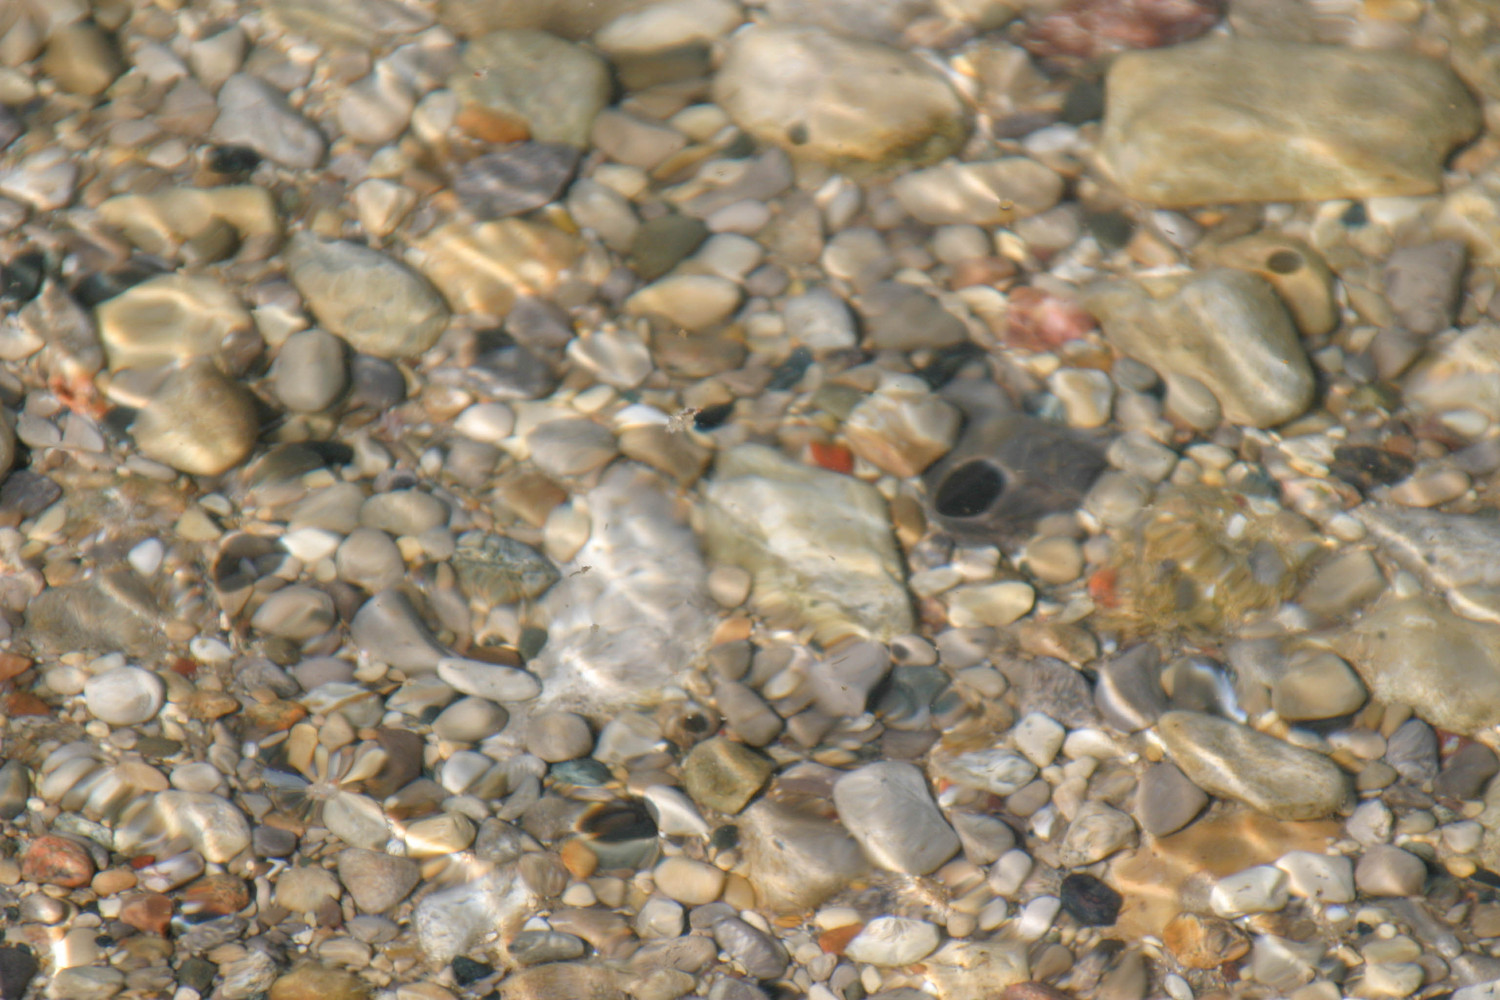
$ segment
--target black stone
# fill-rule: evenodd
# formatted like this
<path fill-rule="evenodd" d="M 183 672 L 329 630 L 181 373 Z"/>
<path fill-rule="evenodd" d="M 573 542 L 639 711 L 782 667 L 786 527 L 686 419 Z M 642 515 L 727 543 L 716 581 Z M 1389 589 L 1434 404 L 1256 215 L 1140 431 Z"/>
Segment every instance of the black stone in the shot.
<path fill-rule="evenodd" d="M 1085 873 L 1073 873 L 1064 878 L 1061 884 L 1060 895 L 1062 908 L 1083 926 L 1110 926 L 1117 920 L 1122 904 L 1122 896 L 1096 877 Z"/>
<path fill-rule="evenodd" d="M 350 409 L 366 409 L 380 412 L 400 404 L 406 399 L 407 389 L 404 375 L 395 364 L 385 359 L 356 353 L 350 360 L 350 390 L 346 401 Z"/>
<path fill-rule="evenodd" d="M 106 272 L 97 272 L 86 275 L 73 286 L 72 293 L 75 300 L 84 307 L 91 309 L 141 283 L 166 272 L 161 267 L 150 267 L 135 261 Z"/>
<path fill-rule="evenodd" d="M 1345 211 L 1341 217 L 1341 221 L 1348 227 L 1362 227 L 1368 223 L 1368 212 L 1363 202 L 1353 202 Z"/>
<path fill-rule="evenodd" d="M 0 268 L 0 300 L 21 304 L 31 301 L 39 294 L 46 276 L 46 259 L 42 253 L 33 251 L 20 255 Z"/>
<path fill-rule="evenodd" d="M 1084 221 L 1085 227 L 1101 246 L 1108 250 L 1120 249 L 1129 242 L 1134 232 L 1134 223 L 1128 216 L 1116 211 L 1086 213 Z"/>
<path fill-rule="evenodd" d="M 732 850 L 740 844 L 740 830 L 735 824 L 725 824 L 714 830 L 709 845 L 716 850 Z"/>
<path fill-rule="evenodd" d="M 39 963 L 28 947 L 0 947 L 0 1000 L 19 1000 L 25 993 L 28 986 L 39 970 Z"/>
<path fill-rule="evenodd" d="M 222 145 L 211 148 L 208 159 L 208 168 L 218 174 L 235 177 L 241 177 L 252 173 L 261 162 L 261 155 L 249 147 L 234 145 Z"/>
<path fill-rule="evenodd" d="M 805 348 L 798 347 L 786 359 L 774 369 L 771 378 L 766 387 L 767 391 L 779 391 L 791 389 L 802 379 L 813 359 L 812 353 Z"/>
<path fill-rule="evenodd" d="M 1363 492 L 1404 479 L 1412 472 L 1415 464 L 1411 458 L 1371 446 L 1355 445 L 1346 445 L 1335 448 L 1329 471 L 1336 477 Z"/>
<path fill-rule="evenodd" d="M 451 965 L 457 985 L 467 986 L 492 974 L 494 970 L 492 965 L 474 960 L 463 956 L 453 958 Z"/>
<path fill-rule="evenodd" d="M 192 956 L 182 962 L 177 971 L 178 980 L 180 984 L 195 990 L 201 994 L 206 994 L 218 972 L 218 968 L 213 962 L 197 956 Z"/>
<path fill-rule="evenodd" d="M 1061 120 L 1066 123 L 1076 125 L 1098 120 L 1103 116 L 1105 105 L 1105 92 L 1103 80 L 1077 80 L 1066 94 L 1061 112 Z"/>
<path fill-rule="evenodd" d="M 695 428 L 700 431 L 710 431 L 720 426 L 731 416 L 734 406 L 734 402 L 730 401 L 701 409 L 695 416 L 694 421 Z"/>

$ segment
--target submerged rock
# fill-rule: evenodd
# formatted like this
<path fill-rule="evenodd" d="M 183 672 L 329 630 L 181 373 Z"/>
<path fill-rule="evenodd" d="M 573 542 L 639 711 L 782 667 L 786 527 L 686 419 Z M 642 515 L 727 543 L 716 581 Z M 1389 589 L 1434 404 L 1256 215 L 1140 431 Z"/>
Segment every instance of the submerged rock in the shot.
<path fill-rule="evenodd" d="M 1174 377 L 1186 377 L 1211 390 L 1229 421 L 1256 427 L 1270 427 L 1301 415 L 1312 402 L 1315 386 L 1311 366 L 1285 307 L 1269 284 L 1256 275 L 1237 270 L 1217 269 L 1192 275 L 1152 280 L 1150 285 L 1115 279 L 1088 288 L 1083 304 L 1100 319 L 1106 338 L 1123 353 L 1152 367 L 1170 383 Z"/>
<path fill-rule="evenodd" d="M 886 639 L 910 630 L 912 618 L 885 501 L 871 486 L 852 478 L 797 463 L 762 445 L 744 445 L 719 455 L 714 477 L 705 490 L 704 543 L 713 559 L 743 566 L 754 578 L 752 605 L 770 621 L 812 627 L 819 642 L 826 646 L 849 636 Z"/>
<path fill-rule="evenodd" d="M 714 99 L 738 125 L 758 139 L 784 147 L 796 154 L 847 168 L 881 168 L 903 163 L 931 164 L 959 150 L 970 127 L 958 96 L 940 74 L 912 54 L 874 42 L 845 37 L 810 26 L 780 25 L 750 28 L 733 36 L 714 83 Z"/>
<path fill-rule="evenodd" d="M 1500 622 L 1500 520 L 1487 516 L 1452 514 L 1432 510 L 1384 504 L 1365 504 L 1351 512 L 1367 529 L 1371 538 L 1401 567 L 1421 579 L 1428 587 L 1445 595 L 1454 613 L 1477 621 Z"/>
<path fill-rule="evenodd" d="M 1500 625 L 1459 618 L 1426 594 L 1410 598 L 1386 597 L 1354 624 L 1328 640 L 1329 645 L 1355 667 L 1377 700 L 1411 706 L 1419 716 L 1440 729 L 1467 735 L 1500 723 Z"/>
<path fill-rule="evenodd" d="M 1214 38 L 1164 49 L 1123 54 L 1112 63 L 1106 82 L 1107 102 L 1101 148 L 1106 164 L 1129 196 L 1169 208 L 1231 201 L 1290 201 L 1428 194 L 1439 190 L 1447 152 L 1474 136 L 1481 122 L 1473 99 L 1446 65 L 1413 53 L 1232 38 Z"/>
<path fill-rule="evenodd" d="M 715 623 L 714 605 L 707 589 L 707 569 L 682 512 L 660 479 L 644 467 L 624 462 L 611 466 L 599 485 L 586 495 L 594 529 L 589 539 L 562 570 L 563 579 L 548 591 L 541 605 L 551 618 L 546 648 L 530 666 L 544 681 L 543 704 L 591 711 L 617 710 L 623 706 L 653 702 L 705 650 Z"/>

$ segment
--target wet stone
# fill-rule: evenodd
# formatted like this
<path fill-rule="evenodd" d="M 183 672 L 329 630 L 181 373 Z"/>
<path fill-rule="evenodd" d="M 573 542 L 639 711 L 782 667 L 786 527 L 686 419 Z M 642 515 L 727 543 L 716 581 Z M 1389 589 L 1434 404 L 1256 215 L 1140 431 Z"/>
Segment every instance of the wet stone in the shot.
<path fill-rule="evenodd" d="M 95 867 L 87 849 L 75 841 L 57 836 L 42 836 L 30 842 L 22 858 L 20 873 L 22 878 L 28 881 L 71 888 L 87 885 L 94 875 Z"/>
<path fill-rule="evenodd" d="M 1120 894 L 1096 877 L 1085 873 L 1072 873 L 1062 880 L 1059 893 L 1063 909 L 1083 927 L 1108 926 L 1114 923 L 1118 917 L 1124 899 Z"/>
<path fill-rule="evenodd" d="M 936 349 L 966 342 L 968 330 L 959 319 L 942 306 L 939 301 L 919 288 L 897 281 L 877 283 L 860 296 L 856 304 L 864 322 L 866 347 L 875 350 L 913 350 L 925 348 Z"/>
<path fill-rule="evenodd" d="M 341 396 L 348 383 L 347 347 L 342 340 L 322 330 L 309 330 L 292 334 L 283 345 L 277 356 L 272 375 L 277 398 L 289 409 L 297 412 L 316 413 L 328 408 Z"/>
<path fill-rule="evenodd" d="M 1360 892 L 1373 896 L 1394 896 L 1403 897 L 1420 895 L 1427 876 L 1426 867 L 1421 858 L 1398 847 L 1387 845 L 1374 845 L 1367 848 L 1355 868 L 1355 880 Z"/>
<path fill-rule="evenodd" d="M 133 367 L 144 367 L 197 357 L 220 357 L 229 338 L 247 331 L 252 320 L 233 291 L 211 278 L 170 273 L 149 279 L 102 303 L 96 311 L 100 335 L 112 370 Z"/>
<path fill-rule="evenodd" d="M 950 858 L 960 847 L 958 836 L 939 812 L 922 772 L 908 763 L 878 762 L 845 774 L 834 784 L 833 801 L 840 820 L 874 863 L 889 870 L 911 874 L 928 874 Z"/>
<path fill-rule="evenodd" d="M 1459 301 L 1466 258 L 1465 246 L 1455 240 L 1440 240 L 1436 242 L 1395 250 L 1387 260 L 1384 273 L 1384 284 L 1387 301 L 1404 327 L 1412 333 L 1432 334 L 1452 326 Z"/>
<path fill-rule="evenodd" d="M 1412 53 L 1220 38 L 1154 51 L 1122 54 L 1111 66 L 1106 83 L 1107 104 L 1101 143 L 1104 158 L 1128 195 L 1162 206 L 1175 207 L 1227 201 L 1294 201 L 1426 194 L 1439 190 L 1446 151 L 1472 137 L 1480 122 L 1473 102 L 1447 66 Z"/>
<path fill-rule="evenodd" d="M 348 342 L 354 350 L 384 358 L 402 358 L 420 354 L 434 343 L 447 324 L 448 310 L 439 295 L 425 280 L 388 255 L 347 241 L 324 241 L 303 232 L 292 239 L 287 254 L 290 277 L 321 324 Z"/>
<path fill-rule="evenodd" d="M 1052 207 L 1062 195 L 1063 178 L 1041 164 L 1024 157 L 1010 157 L 991 161 L 946 164 L 906 173 L 893 184 L 892 190 L 902 205 L 914 218 L 931 225 L 973 224 L 978 225 L 1006 224 L 1017 218 L 1033 215 Z"/>
<path fill-rule="evenodd" d="M 785 974 L 789 961 L 785 948 L 776 940 L 738 917 L 727 916 L 712 924 L 713 935 L 721 950 L 725 952 L 752 977 L 759 979 L 776 979 Z"/>
<path fill-rule="evenodd" d="M 165 701 L 165 688 L 161 680 L 153 673 L 136 667 L 118 667 L 89 678 L 84 687 L 85 703 L 94 717 L 115 726 L 130 726 L 146 722 L 155 717 Z"/>
<path fill-rule="evenodd" d="M 309 169 L 321 162 L 327 142 L 320 131 L 291 107 L 282 93 L 270 84 L 246 73 L 235 73 L 225 82 L 218 92 L 218 115 L 214 123 L 212 135 L 217 142 L 248 147 L 263 156 L 285 166 L 297 169 Z"/>
<path fill-rule="evenodd" d="M 261 425 L 254 398 L 242 385 L 206 361 L 194 361 L 172 371 L 143 408 L 130 430 L 142 454 L 187 474 L 211 476 L 221 474 L 242 462 L 253 450 Z"/>
<path fill-rule="evenodd" d="M 737 813 L 747 805 L 769 776 L 774 766 L 768 758 L 745 746 L 721 737 L 716 737 L 697 744 L 683 761 L 683 781 L 685 789 L 698 805 L 729 814 Z"/>
<path fill-rule="evenodd" d="M 793 153 L 850 168 L 888 166 L 899 162 L 932 163 L 957 150 L 970 128 L 956 94 L 936 72 L 910 54 L 875 43 L 848 38 L 812 27 L 779 25 L 752 28 L 734 35 L 714 83 L 714 99 L 740 127 L 762 141 L 781 145 Z"/>
<path fill-rule="evenodd" d="M 541 142 L 560 143 L 579 148 L 586 147 L 595 116 L 607 104 L 611 88 L 607 64 L 591 51 L 539 30 L 497 31 L 468 43 L 449 84 L 471 119 L 466 128 L 479 139 L 501 142 L 531 138 Z"/>
<path fill-rule="evenodd" d="M 466 595 L 487 605 L 507 604 L 536 597 L 543 593 L 559 579 L 558 569 L 539 552 L 527 545 L 501 535 L 474 532 L 461 535 L 451 561 Z"/>
<path fill-rule="evenodd" d="M 1177 766 L 1169 762 L 1161 762 L 1151 766 L 1142 774 L 1136 793 L 1135 814 L 1143 829 L 1155 836 L 1165 836 L 1183 828 L 1199 814 L 1209 802 L 1207 794 L 1187 778 Z"/>
<path fill-rule="evenodd" d="M 477 158 L 465 164 L 454 181 L 454 190 L 464 207 L 478 219 L 498 219 L 531 211 L 557 199 L 572 177 L 580 155 L 575 147 L 563 143 L 521 142 Z"/>
<path fill-rule="evenodd" d="M 1305 750 L 1237 724 L 1201 713 L 1176 711 L 1162 716 L 1157 728 L 1174 762 L 1196 785 L 1213 794 L 1240 801 L 1280 819 L 1314 819 L 1334 813 L 1347 799 L 1349 792 L 1344 775 L 1333 762 L 1319 754 Z"/>
<path fill-rule="evenodd" d="M 1481 797 L 1488 782 L 1500 769 L 1500 763 L 1491 749 L 1480 743 L 1467 743 L 1445 761 L 1441 772 L 1433 783 L 1433 794 L 1440 796 L 1448 796 L 1459 799 L 1476 799 Z"/>
<path fill-rule="evenodd" d="M 1403 779 L 1419 786 L 1426 786 L 1437 777 L 1439 765 L 1438 740 L 1431 726 L 1419 719 L 1409 719 L 1387 738 L 1387 747 L 1384 759 Z"/>

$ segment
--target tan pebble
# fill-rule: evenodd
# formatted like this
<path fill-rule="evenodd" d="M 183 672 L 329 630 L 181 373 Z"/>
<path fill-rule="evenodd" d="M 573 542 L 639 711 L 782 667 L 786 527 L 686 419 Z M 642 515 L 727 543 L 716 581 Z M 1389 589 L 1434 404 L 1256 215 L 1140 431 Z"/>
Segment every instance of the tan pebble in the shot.
<path fill-rule="evenodd" d="M 751 573 L 741 567 L 729 565 L 720 565 L 710 571 L 708 578 L 708 588 L 717 603 L 726 608 L 734 608 L 740 606 L 749 597 L 752 581 Z"/>
<path fill-rule="evenodd" d="M 90 886 L 93 891 L 101 897 L 111 896 L 135 887 L 137 880 L 136 875 L 128 869 L 112 868 L 97 873 L 91 881 Z"/>
<path fill-rule="evenodd" d="M 1082 572 L 1084 561 L 1082 550 L 1074 539 L 1059 536 L 1039 539 L 1027 545 L 1024 556 L 1025 568 L 1045 584 L 1065 584 L 1077 579 Z"/>
<path fill-rule="evenodd" d="M 705 905 L 718 899 L 725 882 L 725 873 L 712 865 L 680 856 L 664 859 L 653 872 L 656 888 L 670 898 L 682 903 L 693 906 Z"/>
<path fill-rule="evenodd" d="M 954 627 L 1003 626 L 1012 624 L 1031 610 L 1035 601 L 1035 591 L 1030 585 L 1020 581 L 1002 581 L 997 583 L 956 588 L 947 594 L 948 618 Z"/>
<path fill-rule="evenodd" d="M 1191 969 L 1212 969 L 1244 956 L 1249 951 L 1250 942 L 1243 932 L 1226 920 L 1190 913 L 1181 913 L 1168 923 L 1163 933 L 1163 940 L 1167 948 L 1182 965 Z"/>
<path fill-rule="evenodd" d="M 598 867 L 598 857 L 584 841 L 575 838 L 564 843 L 559 852 L 563 864 L 574 878 L 583 879 L 589 878 Z"/>
<path fill-rule="evenodd" d="M 268 994 L 268 1000 L 365 1000 L 369 995 L 369 986 L 349 972 L 327 968 L 312 962 L 298 967 L 277 979 L 272 985 Z"/>
<path fill-rule="evenodd" d="M 1391 487 L 1388 494 L 1390 500 L 1403 506 L 1424 508 L 1436 506 L 1462 496 L 1469 488 L 1471 484 L 1469 476 L 1461 470 L 1454 468 L 1440 468 L 1419 471 L 1407 479 Z"/>
<path fill-rule="evenodd" d="M 750 638 L 753 626 L 753 621 L 747 617 L 737 616 L 725 620 L 717 627 L 710 641 L 710 645 L 718 645 L 723 643 L 740 641 Z"/>
<path fill-rule="evenodd" d="M 727 875 L 721 899 L 738 910 L 752 909 L 758 905 L 758 901 L 753 883 L 746 877 L 737 873 L 732 872 Z"/>

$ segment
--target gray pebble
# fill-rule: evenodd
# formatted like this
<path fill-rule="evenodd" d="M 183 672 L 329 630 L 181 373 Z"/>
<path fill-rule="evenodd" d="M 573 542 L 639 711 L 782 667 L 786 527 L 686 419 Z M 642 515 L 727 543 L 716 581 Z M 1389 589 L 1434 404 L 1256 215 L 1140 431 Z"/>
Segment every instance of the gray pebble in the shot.
<path fill-rule="evenodd" d="M 313 329 L 293 333 L 282 346 L 273 367 L 272 382 L 277 398 L 290 410 L 309 413 L 320 412 L 334 403 L 347 386 L 346 346 L 342 340 L 324 331 Z"/>
<path fill-rule="evenodd" d="M 1208 803 L 1209 797 L 1186 777 L 1178 767 L 1170 762 L 1160 762 L 1151 766 L 1142 775 L 1135 795 L 1135 814 L 1143 829 L 1154 836 L 1165 836 L 1181 829 L 1193 820 Z"/>
<path fill-rule="evenodd" d="M 1456 240 L 1440 240 L 1428 244 L 1397 249 L 1389 257 L 1383 274 L 1387 301 L 1405 328 L 1412 333 L 1432 334 L 1451 326 L 1456 316 L 1466 261 L 1465 246 Z"/>
<path fill-rule="evenodd" d="M 321 132 L 292 108 L 282 93 L 264 81 L 245 73 L 236 73 L 223 84 L 218 93 L 218 115 L 213 128 L 213 138 L 222 144 L 247 146 L 263 156 L 287 167 L 305 169 L 315 167 L 323 157 L 326 141 Z"/>
<path fill-rule="evenodd" d="M 477 218 L 487 220 L 509 217 L 536 209 L 556 199 L 571 179 L 579 159 L 579 151 L 571 145 L 545 142 L 518 142 L 470 161 L 462 167 L 453 184 L 453 189 L 466 209 Z"/>
<path fill-rule="evenodd" d="M 332 597 L 324 591 L 308 585 L 291 585 L 275 592 L 257 609 L 251 619 L 252 627 L 268 634 L 299 641 L 310 639 L 327 631 L 335 624 L 337 617 Z"/>
<path fill-rule="evenodd" d="M 1422 859 L 1404 849 L 1384 844 L 1369 846 L 1355 868 L 1355 879 L 1359 892 L 1373 896 L 1389 896 L 1406 897 L 1420 894 L 1426 879 L 1426 866 Z"/>
<path fill-rule="evenodd" d="M 834 784 L 832 798 L 841 822 L 861 845 L 872 862 L 889 870 L 919 875 L 933 871 L 960 849 L 959 838 L 936 806 L 924 775 L 915 767 L 904 762 L 887 761 L 868 764 L 839 778 Z"/>
<path fill-rule="evenodd" d="M 340 579 L 360 587 L 370 593 L 376 593 L 397 585 L 404 577 L 405 563 L 396 544 L 386 532 L 373 528 L 357 528 L 347 536 L 335 552 L 335 565 Z"/>
<path fill-rule="evenodd" d="M 780 978 L 788 968 L 789 958 L 783 944 L 736 916 L 731 915 L 723 917 L 712 924 L 713 936 L 720 948 L 754 978 L 767 980 Z"/>
<path fill-rule="evenodd" d="M 487 699 L 470 696 L 458 699 L 446 707 L 432 723 L 433 733 L 442 739 L 465 743 L 478 742 L 501 732 L 508 723 L 509 714 L 503 707 Z"/>
<path fill-rule="evenodd" d="M 398 590 L 390 589 L 379 592 L 362 606 L 350 625 L 351 637 L 356 645 L 369 656 L 405 671 L 433 671 L 446 654 L 404 594 Z"/>
<path fill-rule="evenodd" d="M 1490 748 L 1478 742 L 1472 742 L 1464 745 L 1448 759 L 1433 785 L 1433 794 L 1461 799 L 1477 799 L 1481 797 L 1488 782 L 1500 769 L 1500 762 Z"/>
<path fill-rule="evenodd" d="M 1438 775 L 1439 761 L 1437 737 L 1431 726 L 1420 719 L 1412 718 L 1403 723 L 1388 739 L 1384 760 L 1405 780 L 1421 786 L 1431 783 Z"/>
<path fill-rule="evenodd" d="M 418 490 L 410 489 L 377 494 L 368 498 L 360 510 L 360 522 L 362 526 L 379 530 L 394 536 L 416 536 L 427 530 L 448 524 L 449 514 L 448 506 L 436 497 Z"/>
<path fill-rule="evenodd" d="M 594 738 L 588 723 L 583 717 L 571 712 L 549 712 L 531 717 L 527 728 L 526 745 L 528 751 L 549 764 L 571 760 L 587 755 L 594 745 Z"/>
<path fill-rule="evenodd" d="M 360 910 L 368 914 L 379 914 L 391 909 L 408 895 L 420 880 L 420 870 L 416 862 L 406 858 L 395 857 L 378 851 L 356 848 L 349 848 L 339 853 L 337 859 L 338 877 Z"/>

